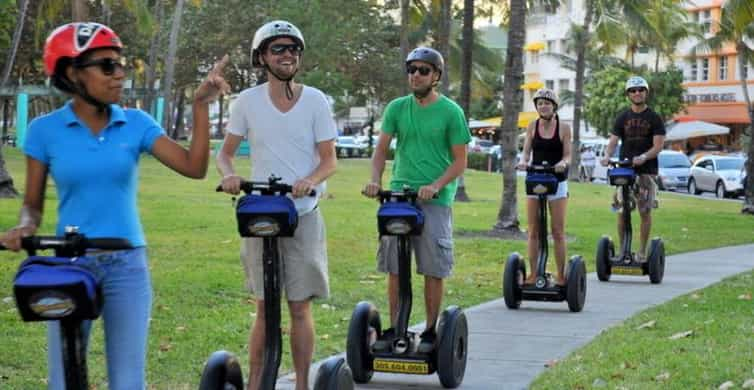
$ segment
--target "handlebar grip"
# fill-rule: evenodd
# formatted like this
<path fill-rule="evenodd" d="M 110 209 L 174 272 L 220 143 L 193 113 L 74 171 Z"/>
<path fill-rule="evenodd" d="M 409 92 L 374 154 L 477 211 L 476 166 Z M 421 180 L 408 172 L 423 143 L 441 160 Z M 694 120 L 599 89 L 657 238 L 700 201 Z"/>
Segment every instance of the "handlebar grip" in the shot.
<path fill-rule="evenodd" d="M 132 249 L 133 247 L 130 241 L 125 239 L 117 238 L 96 238 L 94 239 L 87 239 L 84 245 L 88 248 L 91 248 L 109 250 Z"/>

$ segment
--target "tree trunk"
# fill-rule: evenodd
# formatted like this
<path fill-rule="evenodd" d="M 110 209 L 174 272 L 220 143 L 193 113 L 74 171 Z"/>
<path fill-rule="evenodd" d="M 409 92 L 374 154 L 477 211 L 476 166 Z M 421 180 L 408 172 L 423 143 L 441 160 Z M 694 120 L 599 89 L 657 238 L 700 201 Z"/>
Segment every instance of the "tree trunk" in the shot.
<path fill-rule="evenodd" d="M 588 44 L 594 8 L 593 0 L 587 0 L 587 9 L 581 33 L 584 35 L 577 39 L 576 46 L 577 55 L 574 103 L 574 108 L 572 132 L 571 161 L 570 160 L 569 180 L 574 181 L 579 181 L 580 151 L 580 129 L 582 113 L 584 80 L 586 65 L 586 51 Z"/>
<path fill-rule="evenodd" d="M 17 18 L 16 27 L 12 38 L 11 49 L 6 59 L 5 66 L 0 83 L 0 88 L 5 87 L 11 74 L 20 41 L 21 41 L 21 36 L 25 22 L 26 13 L 28 8 L 29 0 L 22 0 L 19 9 L 19 13 Z"/>
<path fill-rule="evenodd" d="M 445 61 L 445 68 L 442 73 L 440 88 L 441 93 L 447 96 L 449 92 L 449 68 L 450 40 L 451 18 L 451 9 L 452 7 L 451 0 L 441 0 L 441 14 L 439 30 L 440 34 L 439 35 L 438 49 Z"/>
<path fill-rule="evenodd" d="M 400 41 L 400 55 L 401 53 L 400 63 L 401 65 L 399 69 L 403 69 L 405 60 L 407 58 L 409 51 L 408 31 L 409 25 L 409 6 L 410 0 L 401 0 L 401 18 Z M 404 95 L 408 93 L 409 90 L 406 81 L 402 85 L 402 90 Z"/>
<path fill-rule="evenodd" d="M 164 122 L 166 125 L 165 131 L 170 135 L 170 126 L 174 109 L 172 106 L 172 89 L 175 67 L 175 58 L 177 50 L 177 43 L 184 3 L 184 0 L 177 0 L 173 16 L 169 38 L 169 43 L 165 71 L 165 75 L 163 89 L 163 95 L 165 99 L 165 115 Z"/>
<path fill-rule="evenodd" d="M 745 65 L 745 59 L 743 54 L 748 50 L 745 42 L 741 41 L 737 44 L 739 77 L 740 83 L 742 88 L 743 94 L 750 120 L 748 131 L 749 138 L 748 155 L 749 157 L 745 163 L 746 177 L 745 189 L 743 206 L 741 212 L 745 214 L 749 214 L 754 215 L 754 109 L 748 92 L 746 79 L 742 76 Z"/>
<path fill-rule="evenodd" d="M 474 0 L 464 0 L 463 30 L 462 33 L 462 59 L 460 97 L 459 102 L 467 119 L 469 119 L 470 95 L 471 73 L 473 61 L 472 60 L 474 9 Z"/>
<path fill-rule="evenodd" d="M 163 17 L 163 10 L 162 1 L 156 1 L 154 14 L 156 15 L 155 25 L 157 30 L 152 34 L 148 57 L 148 64 L 145 76 L 145 89 L 144 104 L 145 110 L 153 114 L 152 109 L 152 105 L 154 101 L 154 89 L 155 73 L 157 61 L 157 54 L 161 30 L 161 25 Z"/>
<path fill-rule="evenodd" d="M 87 1 L 83 0 L 72 0 L 72 22 L 89 22 L 89 10 L 88 6 Z"/>
<path fill-rule="evenodd" d="M 517 180 L 515 169 L 516 143 L 518 132 L 518 115 L 522 107 L 522 92 L 520 87 L 524 79 L 523 68 L 523 49 L 526 31 L 525 27 L 526 7 L 526 0 L 510 0 L 510 19 L 508 35 L 508 46 L 506 56 L 506 65 L 504 77 L 503 96 L 504 101 L 501 137 L 503 184 L 502 201 L 493 230 L 519 230 L 519 225 L 516 194 Z"/>
<path fill-rule="evenodd" d="M 464 112 L 465 117 L 468 121 L 470 118 L 469 108 L 470 104 L 470 87 L 472 60 L 473 34 L 474 8 L 474 0 L 464 0 L 463 30 L 462 33 L 462 60 L 460 98 L 460 105 Z M 458 189 L 456 193 L 455 200 L 461 202 L 466 202 L 470 201 L 466 188 L 464 176 L 460 175 L 458 182 Z"/>

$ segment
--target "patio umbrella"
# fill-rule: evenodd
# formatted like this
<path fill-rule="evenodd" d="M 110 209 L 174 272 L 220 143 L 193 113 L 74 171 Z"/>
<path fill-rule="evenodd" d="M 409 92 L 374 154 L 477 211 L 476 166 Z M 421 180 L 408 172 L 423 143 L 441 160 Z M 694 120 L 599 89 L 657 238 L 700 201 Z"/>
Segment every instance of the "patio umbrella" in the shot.
<path fill-rule="evenodd" d="M 728 127 L 697 120 L 694 121 L 678 122 L 673 123 L 666 128 L 666 141 L 673 141 L 686 139 L 695 137 L 715 135 L 727 134 L 731 131 Z"/>

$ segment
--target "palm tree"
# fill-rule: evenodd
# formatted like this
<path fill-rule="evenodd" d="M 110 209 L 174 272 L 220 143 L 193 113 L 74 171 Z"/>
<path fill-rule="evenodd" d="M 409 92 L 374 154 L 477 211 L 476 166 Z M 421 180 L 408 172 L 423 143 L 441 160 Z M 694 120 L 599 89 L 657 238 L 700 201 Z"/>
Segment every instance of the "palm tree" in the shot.
<path fill-rule="evenodd" d="M 745 197 L 742 209 L 742 213 L 754 215 L 754 139 L 754 109 L 748 92 L 746 79 L 742 73 L 747 63 L 754 63 L 754 52 L 744 41 L 754 39 L 754 4 L 749 0 L 728 0 L 722 8 L 718 30 L 714 36 L 699 43 L 693 50 L 720 50 L 724 44 L 732 42 L 735 46 L 737 55 L 739 74 L 739 79 L 750 121 L 748 132 L 750 139 L 748 149 L 748 158 L 746 163 L 747 181 L 745 188 Z"/>
<path fill-rule="evenodd" d="M 525 41 L 526 28 L 525 24 L 526 10 L 526 0 L 511 0 L 508 36 L 508 45 L 506 55 L 506 64 L 504 76 L 503 101 L 504 101 L 501 137 L 503 184 L 502 201 L 497 217 L 497 221 L 493 229 L 499 231 L 519 231 L 519 225 L 516 194 L 517 182 L 515 171 L 516 141 L 518 133 L 517 119 L 522 107 L 522 93 L 520 87 L 524 80 L 523 69 L 523 48 Z"/>
<path fill-rule="evenodd" d="M 180 26 L 183 10 L 184 0 L 177 0 L 172 19 L 168 50 L 165 67 L 165 81 L 163 85 L 163 94 L 165 101 L 165 108 L 164 127 L 168 135 L 172 133 L 172 114 L 174 108 L 172 94 L 172 87 L 175 69 L 175 61 L 177 46 L 178 35 L 180 31 Z"/>
<path fill-rule="evenodd" d="M 652 27 L 647 45 L 655 49 L 655 72 L 659 72 L 659 60 L 663 56 L 672 61 L 678 42 L 686 38 L 693 36 L 699 39 L 703 37 L 701 26 L 687 19 L 688 12 L 683 8 L 680 0 L 657 0 L 652 2 L 650 7 L 646 13 L 647 20 Z"/>
<path fill-rule="evenodd" d="M 437 44 L 439 51 L 445 59 L 449 59 L 450 49 L 451 21 L 452 20 L 451 11 L 452 5 L 450 0 L 440 0 L 440 17 L 438 29 L 438 40 Z M 440 91 L 447 96 L 449 89 L 449 73 L 447 70 L 442 73 L 442 77 Z"/>
<path fill-rule="evenodd" d="M 464 112 L 464 116 L 469 119 L 469 109 L 471 89 L 470 86 L 471 82 L 472 54 L 473 42 L 474 0 L 464 0 L 463 28 L 462 37 L 462 53 L 460 104 Z M 456 201 L 466 202 L 470 200 L 466 191 L 465 180 L 463 174 L 459 178 L 458 189 L 455 198 Z"/>
<path fill-rule="evenodd" d="M 400 0 L 401 15 L 400 40 L 400 51 L 401 53 L 400 64 L 403 64 L 408 55 L 410 49 L 409 46 L 409 36 L 410 0 Z M 408 94 L 408 86 L 405 82 L 401 84 L 404 94 Z"/>

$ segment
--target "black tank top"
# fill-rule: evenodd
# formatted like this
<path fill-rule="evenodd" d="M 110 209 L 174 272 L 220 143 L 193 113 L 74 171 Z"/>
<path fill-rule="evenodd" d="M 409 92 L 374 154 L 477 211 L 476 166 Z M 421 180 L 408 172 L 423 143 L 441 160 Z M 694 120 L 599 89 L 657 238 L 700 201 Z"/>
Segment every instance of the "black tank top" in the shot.
<path fill-rule="evenodd" d="M 562 160 L 563 156 L 563 144 L 559 132 L 559 118 L 556 114 L 555 119 L 556 120 L 554 135 L 550 138 L 541 138 L 539 130 L 539 125 L 540 119 L 538 118 L 535 123 L 535 127 L 534 136 L 532 142 L 532 165 L 541 165 L 545 160 L 549 166 L 553 166 Z M 566 172 L 554 174 L 560 182 L 566 180 L 567 174 L 567 169 Z"/>

